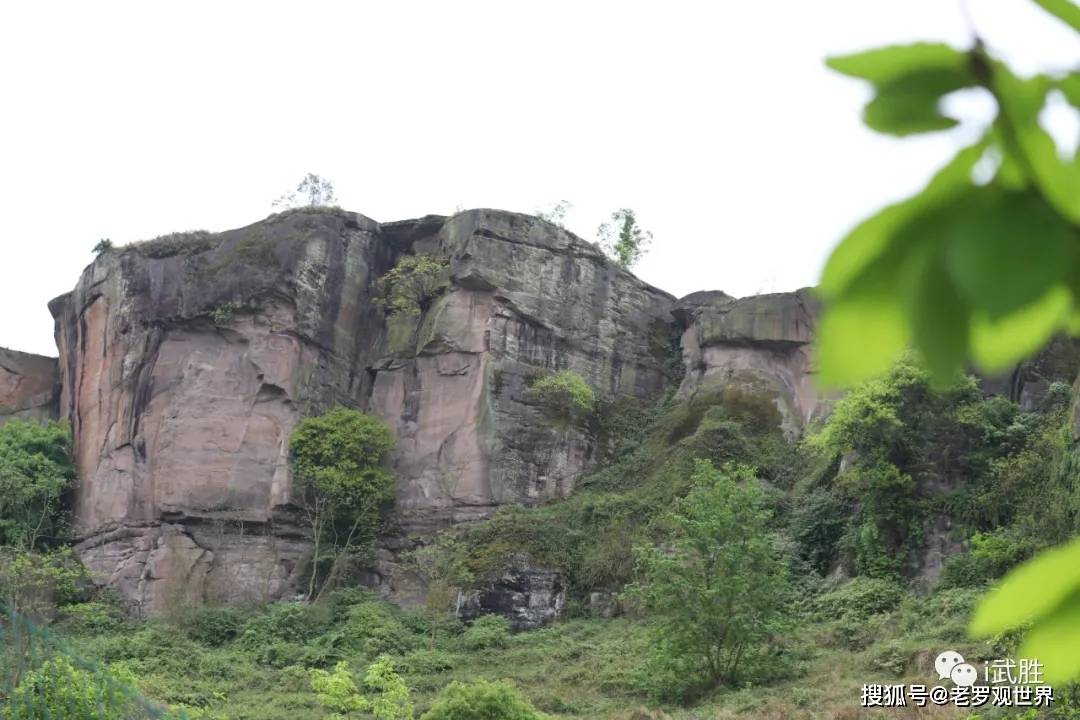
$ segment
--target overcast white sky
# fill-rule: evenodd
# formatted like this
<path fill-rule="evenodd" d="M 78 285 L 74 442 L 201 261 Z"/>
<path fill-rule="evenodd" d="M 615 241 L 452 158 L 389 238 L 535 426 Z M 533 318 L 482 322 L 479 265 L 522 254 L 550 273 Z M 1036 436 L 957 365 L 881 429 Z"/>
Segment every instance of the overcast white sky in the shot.
<path fill-rule="evenodd" d="M 865 131 L 857 119 L 864 88 L 823 68 L 823 56 L 885 43 L 935 38 L 966 46 L 970 37 L 957 2 L 948 0 L 771 2 L 326 2 L 4 3 L 0 13 L 0 345 L 55 355 L 47 300 L 72 288 L 99 237 L 123 243 L 185 229 L 223 230 L 267 216 L 271 201 L 311 170 L 335 181 L 340 205 L 383 222 L 466 207 L 494 207 L 530 212 L 564 198 L 574 204 L 566 225 L 589 240 L 612 209 L 632 206 L 657 239 L 637 274 L 676 295 L 709 288 L 740 295 L 813 285 L 830 248 L 855 221 L 876 207 L 914 190 L 963 139 L 955 133 L 897 142 Z M 970 0 L 970 15 L 990 45 L 1028 70 L 1075 65 L 1080 59 L 1080 42 L 1026 0 Z M 964 111 L 979 113 L 978 97 Z"/>

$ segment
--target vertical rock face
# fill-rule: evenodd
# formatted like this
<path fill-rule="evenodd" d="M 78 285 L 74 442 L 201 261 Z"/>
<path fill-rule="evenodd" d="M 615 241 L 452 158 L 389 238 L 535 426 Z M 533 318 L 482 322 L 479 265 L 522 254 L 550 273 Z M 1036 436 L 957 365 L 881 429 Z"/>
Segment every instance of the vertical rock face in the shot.
<path fill-rule="evenodd" d="M 694 293 L 680 300 L 674 311 L 686 327 L 682 337 L 683 358 L 686 371 L 679 393 L 684 397 L 713 393 L 742 392 L 771 398 L 780 411 L 785 431 L 794 436 L 813 417 L 822 411 L 822 397 L 813 385 L 812 343 L 820 306 L 808 288 L 794 292 L 760 295 L 737 299 L 718 291 Z"/>
<path fill-rule="evenodd" d="M 387 347 L 387 355 L 375 362 L 371 409 L 395 428 L 399 446 L 396 468 L 402 486 L 397 512 L 409 532 L 484 516 L 502 503 L 532 503 L 568 495 L 576 478 L 589 467 L 592 450 L 580 430 L 552 428 L 528 399 L 527 384 L 540 373 L 568 369 L 580 374 L 603 396 L 651 397 L 663 390 L 673 299 L 612 265 L 595 247 L 536 217 L 492 211 L 473 211 L 456 216 L 437 228 L 383 227 L 390 235 L 409 231 L 414 251 L 434 252 L 449 258 L 453 285 L 405 335 L 407 343 Z"/>
<path fill-rule="evenodd" d="M 173 602 L 279 597 L 292 593 L 307 553 L 307 543 L 293 516 L 286 443 L 294 423 L 312 408 L 338 403 L 357 404 L 365 396 L 364 339 L 377 335 L 367 303 L 370 278 L 391 262 L 374 222 L 353 214 L 295 213 L 217 236 L 201 234 L 161 239 L 124 251 L 106 253 L 86 269 L 74 292 L 53 301 L 62 383 L 60 414 L 72 421 L 79 481 L 73 506 L 81 556 L 100 579 L 118 588 L 138 606 L 153 613 Z"/>
<path fill-rule="evenodd" d="M 10 419 L 31 420 L 54 419 L 57 412 L 57 394 L 59 379 L 56 359 L 47 357 L 0 348 L 0 425 Z"/>
<path fill-rule="evenodd" d="M 578 431 L 547 427 L 524 390 L 538 373 L 569 368 L 585 376 L 601 394 L 649 397 L 664 388 L 673 299 L 610 264 L 595 247 L 541 220 L 511 213 L 477 211 L 382 226 L 362 216 L 338 211 L 296 211 L 227 233 L 174 235 L 103 255 L 86 269 L 74 291 L 51 302 L 60 354 L 60 415 L 73 423 L 79 480 L 74 507 L 79 553 L 100 580 L 118 588 L 145 612 L 158 612 L 173 603 L 281 598 L 294 594 L 309 558 L 309 544 L 297 517 L 287 459 L 287 440 L 298 419 L 338 403 L 358 407 L 383 417 L 397 433 L 398 516 L 407 534 L 485 515 L 502 502 L 532 503 L 566 494 L 592 460 L 588 439 Z M 372 302 L 373 282 L 404 253 L 433 252 L 449 260 L 451 286 L 418 320 L 390 322 Z"/>

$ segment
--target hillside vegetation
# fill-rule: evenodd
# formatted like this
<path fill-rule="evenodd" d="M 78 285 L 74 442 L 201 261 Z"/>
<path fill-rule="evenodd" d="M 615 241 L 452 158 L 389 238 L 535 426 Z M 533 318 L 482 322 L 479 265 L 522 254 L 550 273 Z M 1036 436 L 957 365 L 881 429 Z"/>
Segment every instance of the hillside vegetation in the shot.
<path fill-rule="evenodd" d="M 418 560 L 444 601 L 404 611 L 343 580 L 319 593 L 318 601 L 230 607 L 176 607 L 158 620 L 131 620 L 107 591 L 89 595 L 62 554 L 60 533 L 30 547 L 9 542 L 5 552 L 22 559 L 23 574 L 4 579 L 21 610 L 51 624 L 50 632 L 70 653 L 135 686 L 144 697 L 192 717 L 255 719 L 418 715 L 509 693 L 540 713 L 566 717 L 629 717 L 645 708 L 679 717 L 859 717 L 860 686 L 872 682 L 933 682 L 933 659 L 942 649 L 955 649 L 972 661 L 996 659 L 1015 651 L 1016 635 L 975 643 L 965 636 L 971 610 L 984 588 L 1021 560 L 1074 534 L 1077 520 L 1076 463 L 1068 430 L 1069 388 L 1053 385 L 1034 413 L 981 391 L 973 377 L 940 389 L 918 365 L 905 359 L 886 376 L 853 389 L 800 443 L 783 438 L 772 403 L 728 389 L 720 395 L 685 399 L 666 397 L 654 404 L 597 402 L 584 422 L 605 459 L 568 499 L 534 508 L 503 507 L 490 520 L 450 528 L 435 537 Z M 496 579 L 512 557 L 560 570 L 568 587 L 564 618 L 547 628 L 514 634 L 501 616 L 484 616 L 467 625 L 453 616 L 453 597 Z M 66 446 L 63 431 L 29 435 L 26 425 L 12 422 L 0 429 L 4 472 L 35 467 L 35 453 Z M 372 703 L 389 693 L 386 675 L 409 700 L 376 712 Z M 961 548 L 939 569 L 928 559 L 928 546 Z M 1059 701 L 1050 717 L 1072 717 L 1069 688 L 1057 688 Z M 8 538 L 21 538 L 18 512 L 4 508 Z M 58 589 L 47 604 L 26 602 L 42 584 Z M 319 676 L 342 697 L 316 690 Z M 517 689 L 476 684 L 506 680 Z M 375 667 L 384 681 L 365 683 Z"/>

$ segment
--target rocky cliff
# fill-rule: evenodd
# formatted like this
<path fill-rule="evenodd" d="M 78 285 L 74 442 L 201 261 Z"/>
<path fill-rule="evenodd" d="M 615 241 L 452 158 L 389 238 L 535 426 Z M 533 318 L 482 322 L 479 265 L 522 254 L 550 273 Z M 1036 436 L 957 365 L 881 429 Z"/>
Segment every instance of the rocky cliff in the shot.
<path fill-rule="evenodd" d="M 56 402 L 59 383 L 57 359 L 0 348 L 0 425 L 10 419 L 33 420 L 55 418 L 57 410 Z"/>
<path fill-rule="evenodd" d="M 384 418 L 397 434 L 398 520 L 405 536 L 489 514 L 500 503 L 535 503 L 565 495 L 592 461 L 594 449 L 585 433 L 546 424 L 525 391 L 529 380 L 544 371 L 570 369 L 584 376 L 602 396 L 653 397 L 668 387 L 673 341 L 679 327 L 671 314 L 675 299 L 614 266 L 592 245 L 549 223 L 528 216 L 485 210 L 383 225 L 357 214 L 319 210 L 287 213 L 242 229 L 217 234 L 187 233 L 104 253 L 85 270 L 74 291 L 51 302 L 60 357 L 59 415 L 73 424 L 79 481 L 74 508 L 80 555 L 101 580 L 118 588 L 139 607 L 152 613 L 174 602 L 280 598 L 294 593 L 310 549 L 293 507 L 287 459 L 287 436 L 299 418 L 338 403 L 359 407 Z M 449 261 L 450 287 L 416 320 L 391 319 L 372 303 L 374 281 L 406 253 L 433 253 Z"/>

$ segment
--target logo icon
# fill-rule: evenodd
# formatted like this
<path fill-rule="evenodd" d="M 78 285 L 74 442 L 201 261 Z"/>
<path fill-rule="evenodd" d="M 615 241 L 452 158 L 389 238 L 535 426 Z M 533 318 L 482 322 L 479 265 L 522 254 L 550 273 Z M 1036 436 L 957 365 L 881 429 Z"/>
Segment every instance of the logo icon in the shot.
<path fill-rule="evenodd" d="M 952 677 L 952 671 L 958 666 L 964 665 L 972 670 L 973 679 L 977 674 L 972 666 L 966 665 L 963 657 L 955 651 L 951 650 L 947 650 L 939 654 L 935 660 L 935 668 L 938 674 L 939 679 L 952 679 L 956 682 Z M 974 683 L 974 679 L 970 682 Z"/>
<path fill-rule="evenodd" d="M 970 664 L 962 662 L 953 666 L 949 676 L 956 686 L 961 687 L 969 687 L 975 684 L 978 679 L 978 672 L 975 667 Z"/>

